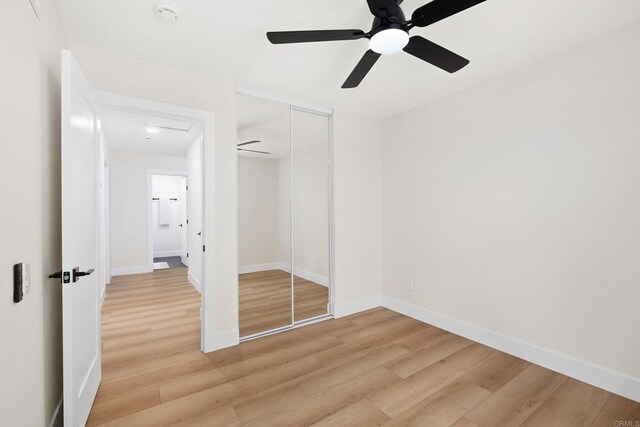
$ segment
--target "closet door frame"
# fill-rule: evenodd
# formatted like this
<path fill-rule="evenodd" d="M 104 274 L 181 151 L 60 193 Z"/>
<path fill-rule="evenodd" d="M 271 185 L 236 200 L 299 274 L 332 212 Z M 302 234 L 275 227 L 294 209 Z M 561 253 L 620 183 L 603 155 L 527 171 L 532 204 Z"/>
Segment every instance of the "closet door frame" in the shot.
<path fill-rule="evenodd" d="M 276 96 L 261 91 L 238 87 L 236 91 L 236 96 L 246 96 L 263 100 L 269 102 L 274 102 L 286 105 L 289 109 L 289 130 L 290 158 L 289 162 L 290 180 L 290 198 L 289 202 L 290 218 L 290 253 L 291 275 L 291 324 L 245 336 L 240 338 L 240 342 L 247 341 L 282 332 L 315 323 L 334 318 L 334 279 L 335 275 L 334 266 L 334 211 L 333 196 L 334 192 L 333 167 L 333 109 L 301 103 L 287 98 Z M 293 111 L 304 112 L 326 117 L 327 121 L 327 165 L 328 179 L 327 186 L 328 232 L 329 268 L 328 305 L 326 314 L 306 319 L 295 321 L 295 298 L 293 264 L 293 183 L 294 179 L 293 172 L 293 148 L 294 144 L 293 129 Z"/>

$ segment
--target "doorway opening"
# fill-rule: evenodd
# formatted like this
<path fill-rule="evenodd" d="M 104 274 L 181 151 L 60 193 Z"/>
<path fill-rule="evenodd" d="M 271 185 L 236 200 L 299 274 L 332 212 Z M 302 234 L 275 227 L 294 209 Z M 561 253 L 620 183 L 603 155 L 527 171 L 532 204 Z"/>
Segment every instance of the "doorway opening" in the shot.
<path fill-rule="evenodd" d="M 205 352 L 204 291 L 204 191 L 204 150 L 205 132 L 210 137 L 211 123 L 204 112 L 107 93 L 98 93 L 98 111 L 101 122 L 101 152 L 104 159 L 103 184 L 103 263 L 105 274 L 105 294 L 111 289 L 131 296 L 132 304 L 137 295 L 145 295 L 138 306 L 141 311 L 148 307 L 167 316 L 166 327 L 190 324 L 194 326 L 188 333 L 197 333 L 200 338 L 200 348 Z M 116 315 L 108 315 L 115 322 L 119 321 Z M 188 112 L 200 113 L 192 116 Z"/>
<path fill-rule="evenodd" d="M 188 226 L 187 175 L 160 173 L 151 173 L 151 207 L 150 211 L 151 217 L 149 223 L 152 236 L 152 247 L 153 267 L 154 271 L 172 268 L 183 268 L 188 267 L 188 250 L 187 246 L 188 234 Z"/>

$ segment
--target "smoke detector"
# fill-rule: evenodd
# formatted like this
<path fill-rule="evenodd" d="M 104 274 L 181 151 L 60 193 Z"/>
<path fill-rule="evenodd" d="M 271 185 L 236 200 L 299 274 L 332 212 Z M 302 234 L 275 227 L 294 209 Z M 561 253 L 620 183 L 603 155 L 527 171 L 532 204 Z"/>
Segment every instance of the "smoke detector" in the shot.
<path fill-rule="evenodd" d="M 179 11 L 177 7 L 174 3 L 170 2 L 164 2 L 164 1 L 157 4 L 155 9 L 157 14 L 165 21 L 174 21 L 178 20 L 179 16 Z"/>

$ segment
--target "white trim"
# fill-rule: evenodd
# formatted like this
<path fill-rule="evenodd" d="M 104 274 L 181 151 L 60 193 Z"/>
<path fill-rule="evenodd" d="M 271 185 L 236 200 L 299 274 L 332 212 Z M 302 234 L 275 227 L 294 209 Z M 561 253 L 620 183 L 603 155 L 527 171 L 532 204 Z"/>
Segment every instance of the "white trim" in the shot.
<path fill-rule="evenodd" d="M 239 330 L 237 329 L 230 330 L 221 332 L 213 333 L 212 340 L 209 348 L 205 347 L 204 351 L 209 352 L 219 350 L 225 348 L 231 347 L 239 344 Z"/>
<path fill-rule="evenodd" d="M 62 408 L 62 400 L 63 402 L 62 396 L 61 396 L 57 404 L 48 426 L 51 427 L 62 427 L 63 424 L 61 406 Z"/>
<path fill-rule="evenodd" d="M 120 267 L 116 267 L 112 268 L 111 273 L 112 277 L 118 276 L 138 274 L 148 273 L 153 272 L 153 267 L 150 268 L 147 264 L 143 265 L 134 266 Z"/>
<path fill-rule="evenodd" d="M 181 256 L 183 252 L 179 249 L 177 250 L 169 251 L 165 251 L 153 252 L 153 258 L 174 257 Z"/>
<path fill-rule="evenodd" d="M 377 296 L 375 297 L 365 298 L 345 303 L 336 303 L 334 313 L 335 318 L 340 318 L 375 308 L 381 306 L 381 299 Z"/>
<path fill-rule="evenodd" d="M 640 379 L 636 378 L 579 360 L 567 355 L 529 343 L 452 318 L 393 298 L 382 296 L 382 305 L 389 309 L 480 343 L 576 379 L 636 401 L 640 403 Z"/>
<path fill-rule="evenodd" d="M 295 276 L 299 277 L 314 283 L 327 287 L 329 287 L 329 278 L 312 272 L 306 271 L 296 267 L 294 267 L 293 271 Z M 285 271 L 290 272 L 290 266 L 284 265 L 282 269 Z"/>
<path fill-rule="evenodd" d="M 295 329 L 313 324 L 328 320 L 334 319 L 334 316 L 331 314 L 326 314 L 296 322 L 292 325 L 288 325 L 281 327 L 253 334 L 247 336 L 241 337 L 239 341 L 240 343 L 260 338 Z"/>
<path fill-rule="evenodd" d="M 274 262 L 270 263 L 258 264 L 252 265 L 240 266 L 238 269 L 238 274 L 243 274 L 274 270 L 281 270 L 291 274 L 291 266 L 285 263 Z M 328 277 L 322 275 L 297 268 L 294 268 L 294 275 L 317 284 L 327 287 L 329 287 L 330 282 Z"/>
<path fill-rule="evenodd" d="M 278 262 L 271 263 L 257 264 L 253 265 L 241 266 L 238 269 L 238 274 L 244 274 L 258 272 L 274 270 L 280 270 L 282 264 Z"/>
<path fill-rule="evenodd" d="M 100 106 L 121 111 L 159 115 L 166 117 L 196 121 L 202 124 L 203 143 L 201 149 L 202 175 L 202 236 L 204 244 L 214 249 L 213 241 L 215 237 L 213 233 L 215 202 L 208 210 L 208 195 L 213 195 L 213 188 L 208 188 L 207 183 L 209 174 L 214 175 L 215 130 L 215 115 L 210 111 L 200 110 L 182 106 L 106 92 L 95 91 L 97 102 Z M 213 273 L 215 266 L 215 257 L 203 256 L 201 279 L 202 283 L 201 302 L 202 311 L 201 322 L 201 348 L 204 352 L 213 347 L 212 343 L 215 335 L 214 330 L 218 321 L 214 316 L 215 303 L 213 299 L 215 286 L 222 286 L 214 282 Z M 212 281 L 207 279 L 211 273 Z M 209 226 L 212 232 L 208 234 Z"/>
<path fill-rule="evenodd" d="M 188 272 L 188 280 L 194 287 L 200 294 L 201 292 L 201 287 L 200 283 L 194 275 L 190 272 Z"/>

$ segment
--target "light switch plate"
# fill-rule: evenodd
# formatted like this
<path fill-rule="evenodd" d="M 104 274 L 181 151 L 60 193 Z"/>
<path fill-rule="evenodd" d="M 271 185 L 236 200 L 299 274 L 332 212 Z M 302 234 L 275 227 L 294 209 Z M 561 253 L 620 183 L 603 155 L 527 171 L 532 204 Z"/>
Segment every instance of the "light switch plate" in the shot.
<path fill-rule="evenodd" d="M 40 13 L 41 1 L 43 0 L 29 0 L 31 4 L 38 19 L 40 18 Z"/>
<path fill-rule="evenodd" d="M 23 277 L 23 286 L 24 294 L 30 293 L 31 289 L 31 268 L 30 263 L 26 263 L 23 267 L 22 273 Z"/>

